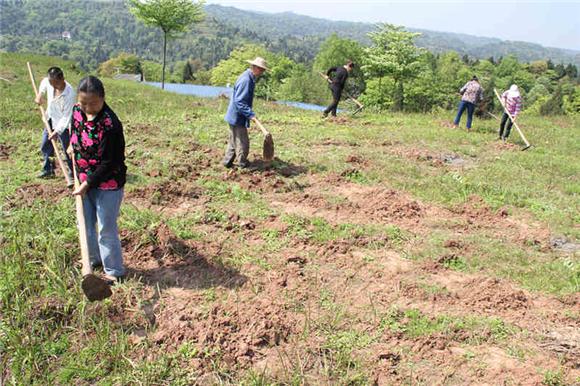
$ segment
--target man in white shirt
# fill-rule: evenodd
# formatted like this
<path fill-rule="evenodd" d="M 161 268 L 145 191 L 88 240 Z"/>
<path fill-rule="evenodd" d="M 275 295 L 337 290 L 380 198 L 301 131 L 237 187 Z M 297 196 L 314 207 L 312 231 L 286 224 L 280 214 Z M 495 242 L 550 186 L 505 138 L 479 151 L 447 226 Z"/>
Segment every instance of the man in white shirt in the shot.
<path fill-rule="evenodd" d="M 51 141 L 54 138 L 59 137 L 70 170 L 72 170 L 72 164 L 70 159 L 66 153 L 70 141 L 69 128 L 73 106 L 76 102 L 76 93 L 72 86 L 65 80 L 63 72 L 59 67 L 51 67 L 48 71 L 48 76 L 42 80 L 39 88 L 39 92 L 35 102 L 40 105 L 44 103 L 43 94 L 46 94 L 47 101 L 46 118 L 52 130 L 52 136 L 49 136 L 45 128 L 42 139 L 41 149 L 44 159 L 43 169 L 39 177 L 42 178 L 49 178 L 54 176 L 54 162 L 51 158 L 54 154 L 54 150 Z"/>

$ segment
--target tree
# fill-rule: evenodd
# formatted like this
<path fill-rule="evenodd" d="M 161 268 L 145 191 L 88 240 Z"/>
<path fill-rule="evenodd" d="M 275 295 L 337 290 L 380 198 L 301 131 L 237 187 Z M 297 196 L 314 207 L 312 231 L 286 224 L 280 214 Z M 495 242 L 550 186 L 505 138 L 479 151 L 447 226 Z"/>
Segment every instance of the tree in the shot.
<path fill-rule="evenodd" d="M 140 60 L 136 55 L 125 53 L 120 53 L 119 55 L 104 62 L 99 65 L 98 69 L 98 73 L 100 76 L 111 77 L 119 73 L 136 74 L 141 74 L 143 73 Z"/>
<path fill-rule="evenodd" d="M 264 46 L 252 44 L 246 44 L 231 52 L 229 58 L 221 61 L 211 71 L 211 84 L 220 86 L 229 85 L 233 86 L 241 73 L 250 66 L 247 61 L 259 56 L 265 58 L 268 64 L 270 71 L 266 71 L 258 80 L 260 83 L 260 87 L 256 89 L 256 96 L 268 99 L 273 96 L 284 79 L 288 78 L 297 64 L 283 55 L 270 52 Z"/>
<path fill-rule="evenodd" d="M 194 2 L 190 0 L 129 0 L 131 7 L 131 12 L 146 25 L 158 27 L 163 31 L 163 53 L 162 76 L 161 83 L 164 90 L 167 44 L 167 40 L 174 37 L 178 34 L 187 31 L 190 25 L 199 22 L 203 20 L 203 1 Z"/>
<path fill-rule="evenodd" d="M 570 96 L 565 97 L 564 102 L 564 111 L 568 114 L 575 115 L 580 114 L 580 88 L 578 85 Z"/>
<path fill-rule="evenodd" d="M 533 105 L 534 103 L 544 97 L 546 97 L 550 95 L 550 93 L 547 87 L 541 83 L 535 83 L 537 84 L 532 88 L 528 94 L 525 102 L 529 106 Z"/>
<path fill-rule="evenodd" d="M 577 77 L 578 75 L 578 70 L 576 66 L 570 63 L 566 66 L 565 71 L 568 76 L 568 77 L 572 79 Z"/>
<path fill-rule="evenodd" d="M 559 115 L 564 113 L 563 106 L 563 101 L 562 88 L 560 83 L 551 98 L 544 104 L 540 108 L 540 115 Z"/>
<path fill-rule="evenodd" d="M 303 65 L 297 65 L 289 77 L 283 81 L 277 93 L 277 98 L 281 100 L 294 101 L 320 104 L 324 104 L 327 99 L 327 82 L 314 72 L 309 70 Z"/>
<path fill-rule="evenodd" d="M 475 113 L 478 118 L 484 119 L 488 119 L 491 117 L 488 113 L 493 112 L 495 108 L 496 98 L 494 91 L 495 85 L 495 80 L 492 76 L 485 84 L 482 84 L 484 91 L 481 102 L 477 104 Z"/>
<path fill-rule="evenodd" d="M 184 62 L 182 75 L 182 77 L 183 83 L 194 80 L 194 72 L 193 67 L 190 62 L 189 60 Z"/>
<path fill-rule="evenodd" d="M 559 80 L 566 76 L 566 71 L 564 65 L 561 63 L 554 67 L 557 77 L 555 80 Z"/>
<path fill-rule="evenodd" d="M 472 70 L 462 62 L 460 57 L 457 52 L 450 51 L 441 55 L 437 61 L 437 77 L 438 89 L 442 94 L 442 104 L 444 108 L 449 109 L 456 104 L 457 96 L 460 89 L 472 76 L 474 74 Z"/>
<path fill-rule="evenodd" d="M 366 57 L 363 69 L 367 75 L 381 78 L 385 76 L 391 77 L 394 81 L 396 86 L 393 97 L 394 102 L 393 106 L 393 110 L 399 111 L 403 109 L 404 105 L 404 83 L 416 77 L 422 68 L 419 58 L 422 51 L 414 45 L 414 39 L 421 34 L 405 31 L 403 26 L 397 26 L 390 24 L 379 24 L 377 30 L 368 34 L 373 44 L 372 46 L 365 49 Z"/>
<path fill-rule="evenodd" d="M 544 73 L 548 70 L 548 64 L 546 61 L 542 60 L 536 60 L 538 61 L 534 61 L 529 64 L 529 70 L 531 73 L 540 75 Z"/>

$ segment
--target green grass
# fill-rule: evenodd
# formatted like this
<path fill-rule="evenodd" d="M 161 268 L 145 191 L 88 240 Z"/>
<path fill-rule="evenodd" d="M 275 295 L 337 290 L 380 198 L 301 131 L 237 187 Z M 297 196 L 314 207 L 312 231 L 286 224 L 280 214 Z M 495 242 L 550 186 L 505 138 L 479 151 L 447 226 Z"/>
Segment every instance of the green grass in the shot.
<path fill-rule="evenodd" d="M 0 81 L 0 144 L 9 148 L 9 159 L 0 161 L 0 367 L 5 370 L 7 384 L 192 384 L 198 374 L 187 370 L 191 360 L 212 358 L 213 375 L 227 384 L 299 384 L 305 380 L 303 369 L 291 368 L 282 381 L 263 372 L 236 368 L 185 343 L 177 350 L 167 350 L 147 340 L 135 343 L 129 339 L 133 331 L 144 327 L 135 319 L 121 325 L 109 317 L 108 310 L 115 306 L 110 300 L 98 305 L 87 303 L 77 283 L 80 275 L 73 198 L 58 199 L 49 193 L 37 198 L 43 186 L 54 190 L 63 185 L 61 180 L 38 181 L 35 177 L 40 168 L 39 146 L 41 121 L 37 114 L 25 64 L 31 61 L 38 81 L 49 66 L 61 64 L 69 81 L 76 85 L 81 77 L 72 63 L 39 56 L 0 53 L 0 73 L 15 82 Z M 452 119 L 453 111 L 428 114 L 364 113 L 343 123 L 322 122 L 317 114 L 257 100 L 255 108 L 276 140 L 275 172 L 280 172 L 287 163 L 305 168 L 298 176 L 283 179 L 290 194 L 299 194 L 312 183 L 311 176 L 342 175 L 347 182 L 366 187 L 383 187 L 404 191 L 427 204 L 451 210 L 468 202 L 476 194 L 493 210 L 506 207 L 510 218 L 524 223 L 535 222 L 550 235 L 564 235 L 576 241 L 580 238 L 579 181 L 580 117 L 521 116 L 520 124 L 535 147 L 527 151 L 499 149 L 494 143 L 496 122 L 476 120 L 474 133 L 448 129 L 440 122 Z M 209 257 L 231 269 L 253 268 L 250 286 L 260 292 L 259 280 L 286 264 L 278 253 L 293 247 L 294 240 L 316 248 L 338 242 L 356 245 L 360 239 L 371 240 L 361 245 L 364 264 L 371 265 L 379 252 L 390 249 L 417 260 L 434 259 L 454 253 L 456 258 L 443 260 L 446 269 L 506 278 L 532 291 L 563 296 L 580 291 L 580 269 L 577 255 L 567 255 L 528 243 L 505 239 L 497 230 L 473 229 L 466 234 L 457 234 L 458 224 L 448 219 L 432 219 L 435 224 L 427 236 L 397 224 L 334 222 L 316 215 L 287 215 L 271 205 L 268 195 L 223 178 L 223 170 L 211 167 L 200 169 L 201 177 L 193 181 L 187 174 L 181 181 L 200 189 L 208 202 L 192 211 L 172 215 L 125 202 L 118 225 L 142 246 L 155 245 L 157 228 L 164 222 L 179 240 L 222 244 L 223 253 Z M 129 171 L 127 193 L 175 178 L 177 166 L 196 165 L 222 151 L 228 130 L 222 118 L 227 102 L 176 95 L 130 82 L 104 79 L 108 102 L 124 123 Z M 370 382 L 368 367 L 358 354 L 379 338 L 377 334 L 360 331 L 348 318 L 365 319 L 363 315 L 349 315 L 345 302 L 322 287 L 312 295 L 322 315 L 305 327 L 304 337 L 320 334 L 325 361 L 322 367 L 329 383 L 362 384 Z M 456 340 L 467 335 L 467 344 L 503 344 L 519 331 L 499 318 L 428 316 L 419 310 L 390 310 L 380 320 L 382 331 L 401 334 L 408 339 L 441 334 Z M 454 153 L 468 161 L 466 168 L 435 165 L 422 157 L 405 156 L 410 150 L 434 155 Z M 122 309 L 140 309 L 142 285 L 135 279 L 120 287 Z M 276 215 L 287 230 L 271 229 L 266 225 L 250 233 L 230 221 L 232 214 L 261 226 Z M 213 302 L 227 295 L 219 289 L 207 288 L 195 292 L 201 307 L 209 308 Z M 469 248 L 453 253 L 443 247 L 444 240 L 458 238 Z M 561 384 L 565 377 L 557 371 L 545 370 L 545 384 Z M 339 205 L 345 200 L 327 187 L 327 202 Z M 260 133 L 251 130 L 252 153 L 259 153 Z M 296 303 L 296 312 L 307 312 L 307 307 L 290 292 L 284 295 Z M 445 290 L 427 282 L 420 284 L 427 294 Z M 150 205 L 163 202 L 163 191 L 153 194 Z M 345 161 L 353 154 L 368 162 L 360 164 Z M 312 251 L 305 251 L 309 263 L 319 263 Z M 160 179 L 149 176 L 154 169 L 162 173 Z M 28 185 L 28 198 L 19 190 Z M 150 351 L 151 358 L 136 354 Z M 304 269 L 314 271 L 316 266 L 307 265 Z M 521 145 L 515 133 L 512 140 Z M 204 149 L 217 151 L 208 155 Z"/>
<path fill-rule="evenodd" d="M 499 318 L 471 317 L 461 317 L 444 315 L 440 315 L 436 317 L 429 317 L 417 309 L 400 310 L 396 308 L 392 308 L 381 318 L 380 327 L 384 330 L 388 330 L 395 333 L 400 333 L 410 338 L 416 338 L 424 336 L 432 336 L 436 334 L 443 334 L 451 340 L 456 340 L 474 345 L 478 345 L 485 342 L 492 342 L 496 343 L 501 342 L 514 335 L 518 329 L 507 324 Z"/>

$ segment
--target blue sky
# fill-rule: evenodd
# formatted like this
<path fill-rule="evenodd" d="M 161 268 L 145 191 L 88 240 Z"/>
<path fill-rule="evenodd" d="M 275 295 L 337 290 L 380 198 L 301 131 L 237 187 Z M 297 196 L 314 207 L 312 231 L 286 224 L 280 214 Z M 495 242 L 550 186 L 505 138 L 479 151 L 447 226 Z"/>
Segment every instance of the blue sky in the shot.
<path fill-rule="evenodd" d="M 502 1 L 469 1 L 465 0 L 445 1 L 424 0 L 420 1 L 333 0 L 208 0 L 207 4 L 219 4 L 249 10 L 256 10 L 266 12 L 281 12 L 290 11 L 300 14 L 327 19 L 368 22 L 387 22 L 411 27 L 450 32 L 468 33 L 474 35 L 500 38 L 506 40 L 516 40 L 537 43 L 547 46 L 580 50 L 580 0 L 568 1 L 516 1 L 512 0 Z"/>

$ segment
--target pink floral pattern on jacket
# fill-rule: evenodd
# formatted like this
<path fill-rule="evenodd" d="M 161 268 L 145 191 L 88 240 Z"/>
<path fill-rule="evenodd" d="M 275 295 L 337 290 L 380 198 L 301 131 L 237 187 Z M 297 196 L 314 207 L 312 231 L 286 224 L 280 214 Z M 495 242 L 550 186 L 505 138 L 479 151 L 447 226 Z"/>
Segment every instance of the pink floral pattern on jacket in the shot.
<path fill-rule="evenodd" d="M 112 111 L 105 105 L 103 111 L 98 114 L 94 120 L 89 121 L 78 104 L 73 107 L 71 127 L 71 145 L 74 151 L 74 160 L 79 179 L 81 183 L 86 181 L 91 185 L 101 190 L 116 190 L 124 186 L 125 181 L 126 167 L 124 163 L 124 140 L 122 132 L 122 126 Z M 108 146 L 107 161 L 103 157 Z M 110 141 L 114 135 L 114 141 Z M 119 154 L 109 154 L 115 152 Z"/>

